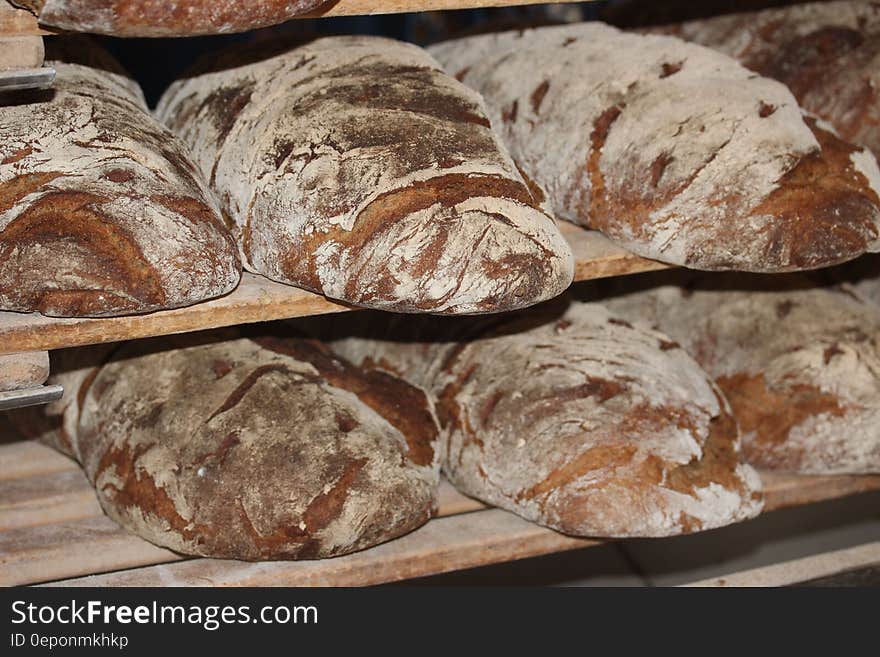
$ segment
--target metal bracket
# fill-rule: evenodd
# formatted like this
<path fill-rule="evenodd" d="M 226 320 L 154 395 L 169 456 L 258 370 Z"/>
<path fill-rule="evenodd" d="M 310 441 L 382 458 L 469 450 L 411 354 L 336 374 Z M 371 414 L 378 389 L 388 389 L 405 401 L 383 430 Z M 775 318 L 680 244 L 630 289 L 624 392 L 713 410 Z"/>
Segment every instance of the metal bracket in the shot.
<path fill-rule="evenodd" d="M 0 91 L 22 90 L 29 89 L 45 89 L 51 87 L 54 81 L 56 73 L 55 69 L 50 67 L 40 67 L 42 68 L 0 71 Z"/>
<path fill-rule="evenodd" d="M 44 404 L 60 399 L 63 393 L 63 389 L 61 385 L 44 385 L 31 388 L 0 392 L 0 411 L 29 406 Z"/>

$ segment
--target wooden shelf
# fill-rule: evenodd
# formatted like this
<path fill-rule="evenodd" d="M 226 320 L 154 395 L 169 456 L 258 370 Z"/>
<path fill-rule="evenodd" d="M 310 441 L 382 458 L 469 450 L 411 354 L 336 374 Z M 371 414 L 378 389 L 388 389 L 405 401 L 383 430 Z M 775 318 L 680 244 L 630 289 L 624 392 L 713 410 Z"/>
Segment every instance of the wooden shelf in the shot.
<path fill-rule="evenodd" d="M 322 7 L 312 13 L 297 17 L 302 19 L 313 18 L 404 13 L 441 10 L 450 10 L 546 4 L 546 0 L 419 0 L 415 1 L 399 0 L 338 0 L 328 2 Z M 26 10 L 20 10 L 6 4 L 6 0 L 0 0 L 0 36 L 25 36 L 58 34 L 57 30 L 40 26 L 36 18 Z M 573 3 L 581 0 L 555 0 L 559 2 Z"/>
<path fill-rule="evenodd" d="M 489 508 L 456 492 L 446 481 L 441 486 L 438 517 L 411 534 L 371 549 L 339 558 L 313 561 L 252 563 L 223 560 L 185 558 L 130 535 L 102 514 L 92 489 L 76 463 L 45 446 L 31 442 L 18 442 L 0 446 L 0 586 L 64 580 L 60 584 L 108 586 L 135 585 L 367 585 L 406 579 L 596 545 L 601 542 L 569 537 L 536 525 L 504 511 Z M 815 502 L 880 489 L 880 476 L 808 477 L 764 474 L 767 511 Z"/>
<path fill-rule="evenodd" d="M 225 297 L 183 308 L 140 315 L 100 319 L 57 319 L 38 314 L 0 312 L 0 354 L 37 350 L 45 350 L 195 331 L 225 326 L 345 311 L 353 308 L 306 291 L 271 281 L 261 276 L 245 273 L 237 289 Z M 664 264 L 638 257 L 613 244 L 601 235 L 566 223 L 559 226 L 571 245 L 576 257 L 575 280 L 585 280 L 665 268 Z"/>
<path fill-rule="evenodd" d="M 345 16 L 372 15 L 443 10 L 453 10 L 483 8 L 547 4 L 546 0 L 417 0 L 413 1 L 401 0 L 337 0 L 329 2 L 314 12 L 301 18 Z M 558 2 L 569 3 L 578 2 L 582 0 L 554 0 Z"/>

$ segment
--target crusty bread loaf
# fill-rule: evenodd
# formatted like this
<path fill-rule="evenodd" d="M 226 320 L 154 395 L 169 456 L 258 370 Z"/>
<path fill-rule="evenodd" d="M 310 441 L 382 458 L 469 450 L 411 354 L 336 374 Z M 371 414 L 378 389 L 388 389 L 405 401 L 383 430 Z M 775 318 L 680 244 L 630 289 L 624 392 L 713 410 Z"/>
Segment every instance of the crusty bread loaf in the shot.
<path fill-rule="evenodd" d="M 146 2 L 133 2 L 129 0 L 12 0 L 13 4 L 29 9 L 37 16 L 43 25 L 78 32 L 86 32 L 129 37 L 133 36 L 144 37 L 179 36 L 240 32 L 276 24 L 307 13 L 325 4 L 327 0 L 152 0 Z"/>
<path fill-rule="evenodd" d="M 461 492 L 563 532 L 576 535 L 626 537 L 671 535 L 711 528 L 755 516 L 761 509 L 760 479 L 751 468 L 739 463 L 737 427 L 723 399 L 703 372 L 679 346 L 658 332 L 633 327 L 594 304 L 559 305 L 521 315 L 470 324 L 469 338 L 457 343 L 434 343 L 430 348 L 432 361 L 417 367 L 415 356 L 426 351 L 423 343 L 396 339 L 399 332 L 390 326 L 383 337 L 335 340 L 333 347 L 379 369 L 406 370 L 410 378 L 430 378 L 443 433 L 444 473 Z M 370 353 L 384 354 L 379 362 Z M 410 326 L 401 327 L 407 338 Z"/>
<path fill-rule="evenodd" d="M 480 97 L 442 72 L 428 53 L 412 45 L 373 37 L 326 38 L 270 56 L 260 52 L 240 52 L 229 61 L 221 59 L 212 70 L 175 82 L 161 100 L 157 114 L 192 147 L 197 163 L 221 196 L 228 215 L 235 221 L 246 267 L 269 278 L 315 291 L 358 305 L 402 312 L 482 313 L 526 306 L 559 294 L 572 281 L 572 253 L 551 218 L 539 208 L 541 191 L 522 177 L 491 129 Z"/>
<path fill-rule="evenodd" d="M 803 108 L 830 122 L 846 141 L 866 145 L 880 158 L 880 3 L 860 0 L 800 4 L 757 12 L 733 14 L 667 26 L 652 31 L 672 34 L 726 53 L 758 73 L 779 80 L 788 86 Z"/>
<path fill-rule="evenodd" d="M 0 392 L 39 386 L 45 382 L 49 374 L 49 362 L 48 351 L 33 351 L 7 355 L 0 355 Z"/>
<path fill-rule="evenodd" d="M 53 61 L 57 74 L 55 88 L 43 94 L 5 97 L 0 125 L 0 309 L 63 316 L 100 316 L 139 313 L 182 306 L 230 292 L 238 282 L 240 266 L 233 238 L 223 222 L 215 201 L 175 137 L 150 117 L 136 83 L 112 71 Z"/>
<path fill-rule="evenodd" d="M 867 250 L 880 250 L 880 173 L 871 154 L 838 138 L 827 124 L 803 116 L 793 96 L 781 83 L 758 76 L 722 54 L 670 37 L 628 34 L 596 22 L 475 37 L 441 44 L 430 50 L 453 74 L 485 95 L 493 119 L 522 170 L 546 189 L 558 217 L 596 228 L 639 255 L 699 269 L 730 269 L 771 272 L 816 268 L 848 260 Z"/>
<path fill-rule="evenodd" d="M 118 348 L 103 364 L 93 359 L 77 370 L 77 382 L 68 376 L 71 397 L 62 412 L 74 417 L 75 428 L 67 433 L 71 451 L 82 464 L 107 515 L 147 540 L 187 554 L 244 559 L 315 558 L 347 553 L 391 539 L 424 523 L 433 513 L 438 478 L 437 427 L 431 404 L 421 391 L 388 374 L 362 370 L 337 357 L 317 343 L 301 339 L 266 336 L 243 338 L 228 330 L 221 334 L 195 335 L 129 343 Z"/>
<path fill-rule="evenodd" d="M 815 287 L 813 281 L 804 277 L 778 279 L 708 278 L 683 279 L 675 274 L 650 278 L 677 283 L 642 289 L 607 300 L 611 310 L 633 321 L 644 321 L 659 328 L 681 343 L 717 382 L 727 396 L 743 434 L 744 454 L 749 462 L 763 468 L 814 474 L 868 473 L 880 471 L 880 307 L 842 289 Z"/>

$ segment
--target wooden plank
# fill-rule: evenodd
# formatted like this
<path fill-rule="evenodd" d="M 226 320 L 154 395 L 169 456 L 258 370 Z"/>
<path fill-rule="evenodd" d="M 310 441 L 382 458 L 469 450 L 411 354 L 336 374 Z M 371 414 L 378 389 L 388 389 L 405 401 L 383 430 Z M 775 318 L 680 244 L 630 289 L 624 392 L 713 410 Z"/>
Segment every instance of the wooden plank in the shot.
<path fill-rule="evenodd" d="M 764 485 L 766 497 L 765 510 L 774 510 L 840 498 L 860 493 L 880 490 L 880 475 L 864 475 L 812 476 L 769 472 L 761 471 L 761 477 Z"/>
<path fill-rule="evenodd" d="M 97 319 L 66 319 L 50 318 L 39 314 L 0 312 L 0 354 L 34 350 L 44 350 L 194 331 L 225 326 L 344 311 L 352 308 L 319 295 L 271 281 L 261 276 L 245 273 L 237 289 L 225 297 L 179 309 L 132 316 Z M 600 234 L 565 223 L 560 227 L 575 249 L 577 281 L 663 268 L 667 265 L 638 257 L 613 244 Z"/>
<path fill-rule="evenodd" d="M 338 0 L 329 2 L 313 12 L 297 17 L 301 19 L 348 16 L 391 14 L 400 13 L 513 6 L 544 4 L 546 0 L 420 0 L 416 2 L 405 0 Z M 4 0 L 0 0 L 0 35 L 51 35 L 60 32 L 49 27 L 39 25 L 37 18 L 30 12 L 13 7 Z M 581 0 L 556 0 L 567 3 L 576 2 Z"/>
<path fill-rule="evenodd" d="M 20 442 L 0 447 L 0 575 L 0 584 L 22 584 L 177 561 L 183 557 L 150 545 L 120 528 L 102 514 L 91 487 L 76 463 L 45 446 L 34 442 Z M 873 490 L 880 490 L 880 476 L 812 477 L 764 473 L 767 511 Z M 444 479 L 439 490 L 438 511 L 439 518 L 460 517 L 473 512 L 477 517 L 469 530 L 476 539 L 482 536 L 490 546 L 495 537 L 481 534 L 484 505 L 459 493 Z M 299 563 L 272 564 L 273 569 L 293 568 L 291 578 L 305 577 L 309 581 L 325 581 L 338 559 L 310 563 L 324 564 L 303 570 Z M 510 536 L 500 539 L 505 546 L 497 552 L 490 549 L 484 550 L 482 565 L 508 559 L 513 544 L 522 555 L 521 532 L 515 540 Z M 553 543 L 546 538 L 544 530 L 527 523 L 537 531 L 534 557 Z M 343 562 L 344 583 L 353 583 L 354 567 Z M 237 576 L 233 573 L 225 574 L 212 565 L 211 573 L 225 582 Z M 418 576 L 444 571 L 427 571 L 439 564 L 425 563 Z M 447 560 L 449 546 L 437 544 L 436 549 Z M 371 559 L 362 558 L 355 563 L 373 568 Z M 471 554 L 460 557 L 472 566 L 476 557 Z M 411 565 L 411 555 L 404 551 L 399 558 Z M 90 555 L 101 554 L 98 566 Z M 366 574 L 372 583 L 374 574 Z M 199 563 L 216 562 L 200 559 Z M 243 573 L 236 564 L 236 573 Z"/>
<path fill-rule="evenodd" d="M 83 472 L 77 468 L 37 476 L 23 477 L 0 481 L 0 532 L 27 527 L 67 522 L 79 519 L 99 516 L 103 514 L 93 488 Z"/>
<path fill-rule="evenodd" d="M 533 524 L 505 511 L 493 509 L 433 520 L 421 528 L 394 541 L 360 552 L 332 559 L 300 562 L 273 562 L 251 563 L 221 560 L 199 559 L 62 582 L 63 586 L 342 586 L 367 585 L 391 582 L 499 562 L 519 559 L 600 544 L 596 541 L 568 537 Z"/>
<path fill-rule="evenodd" d="M 0 481 L 5 481 L 23 477 L 32 477 L 79 469 L 78 464 L 72 459 L 61 454 L 55 450 L 38 442 L 26 440 L 0 445 Z"/>
<path fill-rule="evenodd" d="M 5 0 L 0 0 L 0 36 L 6 37 L 50 35 L 56 32 L 39 27 L 36 17 L 28 11 L 14 7 Z"/>
<path fill-rule="evenodd" d="M 765 587 L 786 586 L 809 580 L 833 575 L 856 569 L 880 564 L 880 542 L 873 542 L 854 547 L 833 551 L 758 568 L 690 583 L 684 586 L 691 587 Z"/>
<path fill-rule="evenodd" d="M 334 2 L 329 2 L 320 8 L 302 18 L 388 14 L 427 11 L 516 6 L 540 4 L 545 4 L 547 0 L 419 0 L 415 3 L 411 0 L 338 0 Z M 564 3 L 578 2 L 580 0 L 555 0 Z"/>
<path fill-rule="evenodd" d="M 166 562 L 181 558 L 176 554 L 134 537 L 123 530 L 106 516 L 97 516 L 76 521 L 16 529 L 0 533 L 0 585 L 4 586 L 47 581 L 58 578 Z"/>

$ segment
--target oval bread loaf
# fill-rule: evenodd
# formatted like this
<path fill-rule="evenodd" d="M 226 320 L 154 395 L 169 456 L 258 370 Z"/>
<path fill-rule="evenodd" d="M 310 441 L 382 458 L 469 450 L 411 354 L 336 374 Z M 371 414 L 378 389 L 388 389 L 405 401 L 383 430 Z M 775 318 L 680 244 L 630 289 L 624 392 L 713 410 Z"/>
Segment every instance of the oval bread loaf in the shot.
<path fill-rule="evenodd" d="M 219 193 L 229 216 L 235 220 L 246 267 L 270 278 L 362 306 L 403 312 L 480 313 L 523 307 L 557 295 L 570 284 L 574 272 L 571 251 L 552 219 L 540 209 L 541 191 L 523 178 L 491 129 L 480 96 L 446 75 L 426 52 L 412 45 L 373 37 L 324 38 L 271 57 L 262 52 L 236 53 L 231 62 L 221 59 L 212 70 L 175 82 L 161 100 L 157 114 L 192 147 L 197 163 Z"/>
<path fill-rule="evenodd" d="M 740 463 L 737 427 L 723 398 L 703 372 L 679 346 L 658 332 L 634 327 L 596 304 L 549 304 L 527 314 L 458 323 L 459 342 L 432 342 L 428 332 L 421 342 L 412 339 L 412 326 L 374 328 L 374 337 L 350 337 L 334 340 L 333 348 L 375 368 L 400 371 L 434 391 L 443 437 L 443 471 L 458 490 L 536 522 L 573 535 L 613 537 L 664 536 L 708 529 L 756 516 L 762 508 L 761 483 L 753 468 Z M 418 366 L 418 355 L 427 354 L 429 359 Z"/>
<path fill-rule="evenodd" d="M 423 392 L 386 373 L 362 371 L 312 341 L 278 337 L 236 338 L 226 336 L 194 336 L 130 343 L 115 351 L 111 360 L 83 379 L 77 393 L 79 415 L 73 450 L 96 489 L 100 503 L 110 517 L 147 540 L 186 554 L 251 560 L 319 558 L 343 554 L 389 540 L 427 522 L 434 510 L 439 465 L 436 453 L 437 428 L 432 408 Z"/>
<path fill-rule="evenodd" d="M 743 452 L 749 462 L 762 468 L 814 474 L 880 473 L 880 307 L 840 289 L 815 287 L 809 279 L 798 277 L 771 281 L 736 278 L 722 280 L 694 279 L 675 285 L 652 287 L 605 301 L 613 311 L 633 321 L 646 321 L 678 340 L 712 376 L 728 398 L 743 435 Z M 659 282 L 677 277 L 655 277 Z"/>
<path fill-rule="evenodd" d="M 0 309 L 58 316 L 102 316 L 141 313 L 187 305 L 230 292 L 238 283 L 240 267 L 235 244 L 200 176 L 173 135 L 150 117 L 135 82 L 112 71 L 53 60 L 57 73 L 55 88 L 39 95 L 7 96 L 0 123 Z"/>
<path fill-rule="evenodd" d="M 800 4 L 754 12 L 732 14 L 667 26 L 651 31 L 671 34 L 714 49 L 733 57 L 752 70 L 780 81 L 788 86 L 802 107 L 831 123 L 845 140 L 866 146 L 880 157 L 880 3 L 859 0 Z"/>
<path fill-rule="evenodd" d="M 880 250 L 880 172 L 871 154 L 840 139 L 827 124 L 804 116 L 790 92 L 778 82 L 758 76 L 722 54 L 670 37 L 628 34 L 602 24 L 586 23 L 474 37 L 440 44 L 430 50 L 450 72 L 485 96 L 493 120 L 522 170 L 546 189 L 558 217 L 593 227 L 639 255 L 697 269 L 772 272 L 817 268 L 848 260 L 868 250 Z"/>
<path fill-rule="evenodd" d="M 328 0 L 151 0 L 147 2 L 127 0 L 12 0 L 12 4 L 29 9 L 39 18 L 41 24 L 69 31 L 95 33 L 123 37 L 163 37 L 240 32 L 276 24 L 307 13 L 325 4 Z"/>

